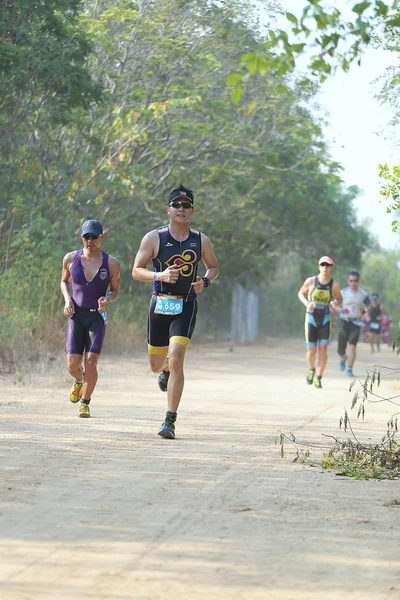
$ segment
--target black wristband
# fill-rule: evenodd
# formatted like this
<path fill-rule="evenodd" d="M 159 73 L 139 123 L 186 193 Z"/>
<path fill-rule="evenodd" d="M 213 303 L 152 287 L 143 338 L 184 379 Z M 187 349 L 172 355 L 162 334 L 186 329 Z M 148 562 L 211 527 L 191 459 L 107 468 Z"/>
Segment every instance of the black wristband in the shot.
<path fill-rule="evenodd" d="M 202 277 L 202 281 L 204 282 L 204 288 L 206 288 L 210 286 L 210 279 L 207 277 Z"/>

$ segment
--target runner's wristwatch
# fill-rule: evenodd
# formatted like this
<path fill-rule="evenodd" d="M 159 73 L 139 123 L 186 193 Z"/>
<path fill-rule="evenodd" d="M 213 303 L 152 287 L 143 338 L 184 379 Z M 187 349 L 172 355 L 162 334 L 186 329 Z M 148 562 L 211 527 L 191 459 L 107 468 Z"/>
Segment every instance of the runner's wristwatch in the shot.
<path fill-rule="evenodd" d="M 210 286 L 210 279 L 207 277 L 202 277 L 202 279 L 204 283 L 204 288 L 206 288 Z"/>

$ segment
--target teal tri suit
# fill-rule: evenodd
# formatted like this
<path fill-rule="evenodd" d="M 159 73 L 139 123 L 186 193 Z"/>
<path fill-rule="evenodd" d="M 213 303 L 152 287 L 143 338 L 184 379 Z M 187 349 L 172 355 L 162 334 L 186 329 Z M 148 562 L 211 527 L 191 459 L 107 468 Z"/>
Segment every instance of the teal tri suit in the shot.
<path fill-rule="evenodd" d="M 305 324 L 305 331 L 306 347 L 316 346 L 317 343 L 324 344 L 329 344 L 331 332 L 331 319 L 329 307 L 332 297 L 332 292 L 333 278 L 326 284 L 322 284 L 316 275 L 314 283 L 314 286 L 308 297 L 309 302 L 313 302 L 316 308 L 311 312 L 306 311 Z"/>

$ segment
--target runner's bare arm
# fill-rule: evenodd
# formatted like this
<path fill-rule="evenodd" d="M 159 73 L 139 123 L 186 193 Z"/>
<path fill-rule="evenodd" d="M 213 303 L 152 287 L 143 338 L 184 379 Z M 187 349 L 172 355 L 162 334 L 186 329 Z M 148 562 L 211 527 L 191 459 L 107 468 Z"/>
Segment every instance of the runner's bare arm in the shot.
<path fill-rule="evenodd" d="M 219 266 L 218 261 L 215 255 L 212 244 L 208 237 L 201 233 L 202 243 L 202 259 L 205 266 L 207 270 L 204 276 L 208 278 L 212 282 L 218 277 L 219 273 Z"/>
<path fill-rule="evenodd" d="M 155 278 L 159 281 L 163 281 L 169 283 L 175 283 L 179 276 L 179 267 L 174 265 L 173 265 L 162 272 L 156 273 L 147 269 L 148 262 L 157 256 L 159 248 L 159 238 L 157 230 L 153 230 L 145 235 L 142 240 L 139 250 L 136 256 L 132 270 L 132 275 L 133 279 L 141 281 L 153 282 Z"/>
<path fill-rule="evenodd" d="M 206 235 L 205 236 L 203 232 L 201 235 L 201 245 L 202 251 L 201 253 L 204 265 L 207 270 L 203 276 L 208 278 L 211 282 L 218 278 L 219 272 L 219 266 L 217 258 L 214 253 L 214 250 L 212 244 Z"/>
<path fill-rule="evenodd" d="M 213 249 L 212 243 L 206 235 L 201 234 L 202 252 L 202 259 L 206 269 L 204 276 L 210 280 L 210 282 L 214 281 L 218 277 L 219 271 L 219 265 Z M 203 292 L 204 287 L 204 283 L 203 279 L 199 276 L 197 276 L 196 281 L 192 283 L 193 290 L 197 293 Z"/>
<path fill-rule="evenodd" d="M 118 298 L 120 290 L 120 264 L 118 260 L 113 257 L 109 257 L 110 277 L 110 290 L 107 295 L 108 301 L 111 302 L 115 301 Z"/>
<path fill-rule="evenodd" d="M 111 256 L 109 256 L 110 282 L 110 289 L 106 296 L 98 298 L 98 310 L 103 311 L 108 303 L 115 301 L 118 298 L 120 290 L 120 264 L 118 260 Z"/>
<path fill-rule="evenodd" d="M 340 284 L 336 281 L 333 282 L 332 290 L 332 294 L 333 298 L 331 302 L 332 307 L 335 309 L 340 307 L 342 303 L 342 297 Z"/>
<path fill-rule="evenodd" d="M 76 251 L 65 254 L 63 261 L 61 280 L 60 286 L 62 294 L 64 298 L 65 302 L 64 311 L 63 309 L 64 316 L 72 316 L 74 313 L 74 303 L 73 305 L 70 289 L 70 268 L 76 254 Z"/>
<path fill-rule="evenodd" d="M 313 303 L 308 301 L 308 296 L 310 289 L 310 288 L 314 281 L 314 277 L 311 277 L 306 279 L 301 287 L 298 292 L 298 297 L 301 303 L 305 306 L 307 310 L 312 311 L 314 310 L 314 305 Z"/>

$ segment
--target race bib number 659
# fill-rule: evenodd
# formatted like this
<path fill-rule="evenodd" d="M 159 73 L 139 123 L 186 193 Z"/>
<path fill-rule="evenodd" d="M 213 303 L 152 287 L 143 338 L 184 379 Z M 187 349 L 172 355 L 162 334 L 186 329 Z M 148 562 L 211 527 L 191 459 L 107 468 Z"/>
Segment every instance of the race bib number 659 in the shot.
<path fill-rule="evenodd" d="M 175 299 L 163 298 L 157 295 L 156 302 L 154 313 L 157 314 L 172 315 L 176 315 L 182 313 L 183 307 L 183 299 Z"/>

